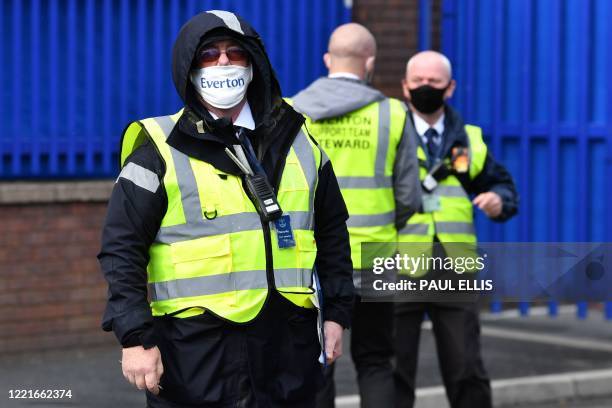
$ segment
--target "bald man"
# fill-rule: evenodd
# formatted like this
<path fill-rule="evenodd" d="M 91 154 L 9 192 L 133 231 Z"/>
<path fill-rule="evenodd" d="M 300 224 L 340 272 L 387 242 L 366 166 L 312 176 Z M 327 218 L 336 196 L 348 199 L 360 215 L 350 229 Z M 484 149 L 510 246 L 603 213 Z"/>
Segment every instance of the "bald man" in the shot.
<path fill-rule="evenodd" d="M 419 144 L 417 151 L 423 188 L 422 210 L 411 217 L 404 228 L 399 231 L 399 241 L 409 242 L 430 243 L 432 256 L 443 259 L 463 242 L 473 246 L 476 242 L 473 221 L 473 206 L 494 221 L 505 221 L 517 213 L 518 197 L 512 178 L 505 168 L 494 160 L 482 138 L 482 130 L 478 127 L 464 124 L 460 115 L 445 102 L 453 95 L 456 87 L 450 62 L 444 55 L 433 51 L 425 51 L 417 54 L 408 61 L 402 85 L 404 95 L 409 105 L 409 136 Z M 396 303 L 396 368 L 395 372 L 396 408 L 412 408 L 415 400 L 415 384 L 421 324 L 426 313 L 432 321 L 441 371 L 451 408 L 487 408 L 492 406 L 489 379 L 481 359 L 478 310 L 474 303 L 453 297 L 453 293 L 442 293 L 435 299 L 430 298 Z M 441 270 L 429 270 L 410 275 L 414 278 L 441 277 Z"/>
<path fill-rule="evenodd" d="M 420 206 L 420 187 L 416 154 L 416 140 L 406 137 L 406 114 L 399 100 L 388 98 L 368 85 L 374 70 L 376 51 L 376 40 L 364 26 L 354 23 L 339 26 L 331 36 L 327 53 L 322 57 L 330 75 L 315 81 L 293 99 L 295 109 L 307 116 L 307 128 L 330 157 L 350 216 L 348 221 L 355 286 L 360 294 L 354 305 L 351 336 L 351 354 L 357 373 L 362 407 L 392 407 L 394 394 L 391 360 L 393 352 L 392 332 L 393 328 L 393 304 L 389 302 L 361 302 L 372 285 L 361 280 L 364 270 L 371 276 L 370 270 L 362 268 L 361 250 L 363 242 L 390 243 L 384 247 L 394 247 L 397 237 L 397 229 L 403 227 L 408 219 Z M 328 380 L 318 399 L 318 407 L 334 407 L 333 366 L 327 373 Z"/>

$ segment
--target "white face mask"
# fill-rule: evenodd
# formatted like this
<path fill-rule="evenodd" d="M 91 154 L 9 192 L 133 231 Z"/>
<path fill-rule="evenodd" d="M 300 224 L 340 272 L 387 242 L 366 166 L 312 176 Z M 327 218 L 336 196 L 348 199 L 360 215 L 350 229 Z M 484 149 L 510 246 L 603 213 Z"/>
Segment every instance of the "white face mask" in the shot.
<path fill-rule="evenodd" d="M 206 102 L 215 107 L 222 109 L 232 108 L 242 101 L 246 93 L 253 76 L 252 66 L 245 67 L 233 65 L 225 66 L 213 66 L 191 71 L 190 78 L 192 83 L 197 91 Z"/>

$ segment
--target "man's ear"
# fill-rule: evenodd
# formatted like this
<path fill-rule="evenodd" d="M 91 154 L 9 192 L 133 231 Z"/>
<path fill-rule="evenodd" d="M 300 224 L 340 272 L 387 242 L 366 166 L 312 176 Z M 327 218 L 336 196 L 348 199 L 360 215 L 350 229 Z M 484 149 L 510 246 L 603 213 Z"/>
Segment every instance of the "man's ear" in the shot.
<path fill-rule="evenodd" d="M 375 68 L 375 57 L 373 56 L 366 59 L 365 66 L 364 78 L 363 78 L 367 84 L 372 84 Z"/>
<path fill-rule="evenodd" d="M 330 53 L 325 53 L 323 56 L 323 60 L 326 67 L 329 71 L 331 68 L 331 57 Z"/>
<path fill-rule="evenodd" d="M 365 64 L 365 68 L 367 73 L 372 73 L 374 72 L 375 64 L 375 59 L 377 59 L 373 56 L 369 57 L 368 57 Z"/>
<path fill-rule="evenodd" d="M 446 100 L 452 98 L 453 95 L 456 88 L 456 82 L 453 78 L 450 82 L 448 87 L 446 91 L 445 90 L 444 99 Z"/>

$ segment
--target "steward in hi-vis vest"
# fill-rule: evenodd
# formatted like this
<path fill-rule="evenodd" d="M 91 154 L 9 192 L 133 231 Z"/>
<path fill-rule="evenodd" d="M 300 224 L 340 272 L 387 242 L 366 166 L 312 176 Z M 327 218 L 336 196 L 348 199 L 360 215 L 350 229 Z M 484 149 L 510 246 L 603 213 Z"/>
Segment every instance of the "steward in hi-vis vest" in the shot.
<path fill-rule="evenodd" d="M 147 388 L 147 406 L 312 406 L 321 376 L 320 361 L 332 362 L 340 355 L 342 330 L 350 326 L 353 295 L 352 268 L 347 224 L 348 214 L 329 159 L 305 129 L 303 117 L 282 100 L 279 86 L 259 36 L 244 20 L 230 12 L 215 10 L 200 13 L 183 26 L 173 48 L 173 80 L 185 107 L 173 114 L 138 120 L 126 126 L 120 146 L 121 170 L 110 200 L 99 259 L 110 290 L 102 328 L 113 331 L 123 346 L 122 366 L 125 377 L 140 389 Z M 318 315 L 326 336 L 320 339 Z"/>
<path fill-rule="evenodd" d="M 452 97 L 456 86 L 450 62 L 444 55 L 434 51 L 423 51 L 412 57 L 407 64 L 405 77 L 402 82 L 403 92 L 409 107 L 408 135 L 419 144 L 416 154 L 419 162 L 422 191 L 422 207 L 399 232 L 399 254 L 406 258 L 420 257 L 423 261 L 418 269 L 399 270 L 401 279 L 419 278 L 419 289 L 430 283 L 445 287 L 447 282 L 456 283 L 464 272 L 476 272 L 477 267 L 463 267 L 458 261 L 478 257 L 475 250 L 474 207 L 494 221 L 506 221 L 517 213 L 518 195 L 512 178 L 506 169 L 494 159 L 483 140 L 482 128 L 471 125 L 465 125 L 461 115 L 444 102 Z M 425 314 L 431 319 L 443 381 L 451 408 L 468 407 L 492 408 L 491 384 L 481 358 L 478 306 L 474 301 L 478 295 L 458 297 L 454 288 L 434 294 L 426 290 L 403 293 L 395 308 L 395 350 L 396 364 L 394 374 L 397 408 L 410 408 L 414 407 L 420 330 Z"/>
<path fill-rule="evenodd" d="M 398 99 L 388 98 L 367 83 L 373 72 L 376 49 L 375 37 L 364 27 L 354 22 L 337 27 L 329 40 L 329 51 L 324 57 L 330 76 L 318 79 L 290 100 L 296 110 L 307 116 L 306 127 L 330 158 L 349 212 L 348 222 L 355 284 L 357 291 L 351 336 L 351 353 L 358 373 L 361 407 L 393 407 L 393 384 L 391 362 L 393 350 L 392 340 L 393 304 L 389 302 L 361 302 L 362 298 L 370 293 L 371 252 L 376 252 L 375 256 L 394 256 L 398 228 L 402 228 L 411 214 L 418 210 L 421 196 L 416 155 L 417 140 L 409 138 L 406 132 L 406 115 L 402 104 Z M 318 397 L 318 408 L 334 407 L 333 373 L 330 369 L 326 385 Z M 375 250 L 361 248 L 375 242 Z"/>
<path fill-rule="evenodd" d="M 516 211 L 516 192 L 512 179 L 503 166 L 495 162 L 483 140 L 481 128 L 473 125 L 463 125 L 462 119 L 450 106 L 446 106 L 444 120 L 446 124 L 443 141 L 435 158 L 429 150 L 426 138 L 420 138 L 414 123 L 423 128 L 422 134 L 426 132 L 427 127 L 420 118 L 410 114 L 411 122 L 408 131 L 411 137 L 418 141 L 417 156 L 419 163 L 419 177 L 421 181 L 423 194 L 421 211 L 411 216 L 404 227 L 399 230 L 398 241 L 411 244 L 422 243 L 424 245 L 409 245 L 402 248 L 410 255 L 433 254 L 431 243 L 440 242 L 449 257 L 473 255 L 477 240 L 474 225 L 474 209 L 470 196 L 489 191 L 487 187 L 492 180 L 500 180 L 491 191 L 498 191 L 505 200 L 500 212 L 493 220 L 503 221 L 511 217 Z M 419 278 L 427 273 L 427 269 L 411 270 L 411 278 Z"/>
<path fill-rule="evenodd" d="M 344 78 L 320 78 L 290 101 L 296 109 L 306 115 L 306 127 L 331 159 L 349 214 L 347 225 L 349 229 L 353 265 L 355 270 L 362 270 L 361 244 L 365 242 L 397 242 L 397 227 L 405 223 L 409 214 L 414 213 L 420 203 L 414 156 L 414 143 L 402 143 L 406 116 L 401 102 L 397 99 L 387 98 L 380 92 L 359 82 Z M 358 288 L 360 280 L 360 274 L 356 272 L 354 279 Z"/>

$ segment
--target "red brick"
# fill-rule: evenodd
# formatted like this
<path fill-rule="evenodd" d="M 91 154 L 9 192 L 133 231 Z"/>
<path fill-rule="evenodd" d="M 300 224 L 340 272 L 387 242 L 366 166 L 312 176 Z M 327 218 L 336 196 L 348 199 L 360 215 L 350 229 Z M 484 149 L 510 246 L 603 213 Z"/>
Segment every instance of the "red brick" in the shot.
<path fill-rule="evenodd" d="M 373 85 L 387 95 L 403 99 L 400 82 L 404 74 L 405 65 L 409 57 L 417 51 L 418 41 L 419 19 L 418 0 L 354 0 L 353 19 L 369 28 L 377 40 L 378 48 L 377 65 Z M 440 49 L 441 0 L 434 0 L 432 8 L 432 49 Z"/>
<path fill-rule="evenodd" d="M 62 231 L 73 231 L 81 229 L 83 220 L 81 218 L 75 217 L 69 214 L 58 217 L 52 224 L 57 230 Z"/>
<path fill-rule="evenodd" d="M 65 348 L 77 346 L 107 344 L 105 345 L 117 344 L 112 335 L 104 332 L 100 328 L 94 332 L 92 331 L 73 332 L 57 333 L 40 336 L 17 338 L 8 338 L 4 339 L 0 338 L 0 353 L 12 353 L 20 351 L 24 351 Z"/>
<path fill-rule="evenodd" d="M 17 293 L 0 293 L 0 306 L 14 306 L 19 304 L 19 297 Z"/>
<path fill-rule="evenodd" d="M 106 297 L 106 285 L 100 285 L 98 286 L 92 286 L 76 288 L 71 290 L 68 295 L 71 301 L 105 301 Z"/>

